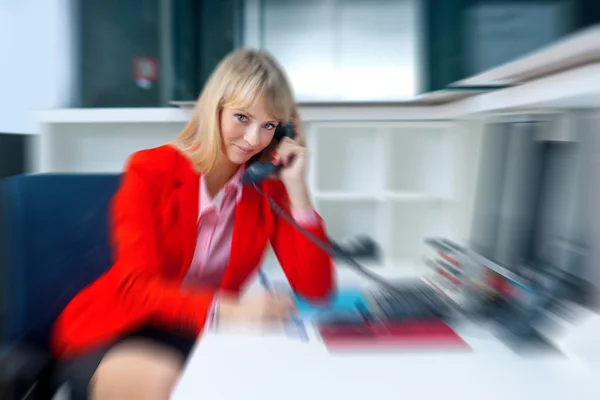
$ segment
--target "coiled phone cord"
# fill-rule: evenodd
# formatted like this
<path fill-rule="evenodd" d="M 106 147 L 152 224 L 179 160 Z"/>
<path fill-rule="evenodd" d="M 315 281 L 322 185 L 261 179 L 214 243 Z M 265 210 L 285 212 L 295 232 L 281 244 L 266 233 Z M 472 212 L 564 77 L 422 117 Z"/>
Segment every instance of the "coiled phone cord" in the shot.
<path fill-rule="evenodd" d="M 301 225 L 287 212 L 280 206 L 269 196 L 261 190 L 255 182 L 252 182 L 254 189 L 262 196 L 268 200 L 273 211 L 275 212 L 293 226 L 316 245 L 333 257 L 337 257 L 341 258 L 358 272 L 389 290 L 394 292 L 398 292 L 398 288 L 391 284 L 385 279 L 378 275 L 370 271 L 364 267 L 354 259 L 343 251 L 338 249 L 323 241 L 317 237 Z"/>

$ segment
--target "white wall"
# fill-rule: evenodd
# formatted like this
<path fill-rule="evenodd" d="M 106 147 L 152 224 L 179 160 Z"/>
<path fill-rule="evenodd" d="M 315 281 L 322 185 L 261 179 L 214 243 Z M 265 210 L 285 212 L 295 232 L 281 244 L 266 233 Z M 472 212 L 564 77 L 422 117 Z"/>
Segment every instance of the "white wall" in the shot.
<path fill-rule="evenodd" d="M 0 0 L 0 132 L 13 133 L 34 133 L 36 129 L 33 114 L 33 110 L 67 107 L 72 104 L 75 76 L 74 59 L 74 26 L 72 22 L 73 9 L 71 0 Z"/>

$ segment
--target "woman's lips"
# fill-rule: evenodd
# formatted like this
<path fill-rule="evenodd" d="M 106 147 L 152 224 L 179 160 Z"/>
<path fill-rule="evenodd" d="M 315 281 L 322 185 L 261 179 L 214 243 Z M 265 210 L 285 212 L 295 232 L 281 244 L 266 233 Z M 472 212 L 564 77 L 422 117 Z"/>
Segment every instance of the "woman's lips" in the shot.
<path fill-rule="evenodd" d="M 237 145 L 234 144 L 234 145 L 241 153 L 248 154 L 252 153 L 253 150 Z"/>

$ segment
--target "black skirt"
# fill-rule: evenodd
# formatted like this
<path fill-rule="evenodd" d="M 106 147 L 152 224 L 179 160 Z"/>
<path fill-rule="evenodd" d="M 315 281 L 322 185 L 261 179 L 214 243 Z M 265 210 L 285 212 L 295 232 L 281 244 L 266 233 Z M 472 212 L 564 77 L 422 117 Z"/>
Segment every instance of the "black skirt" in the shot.
<path fill-rule="evenodd" d="M 64 361 L 59 361 L 57 371 L 58 375 L 57 379 L 62 382 L 68 382 L 69 390 L 72 400 L 87 400 L 89 384 L 95 372 L 105 355 L 116 345 L 128 339 L 137 338 L 143 338 L 174 350 L 186 361 L 197 339 L 176 333 L 151 327 L 146 327 L 99 349 L 95 349 L 70 360 Z"/>

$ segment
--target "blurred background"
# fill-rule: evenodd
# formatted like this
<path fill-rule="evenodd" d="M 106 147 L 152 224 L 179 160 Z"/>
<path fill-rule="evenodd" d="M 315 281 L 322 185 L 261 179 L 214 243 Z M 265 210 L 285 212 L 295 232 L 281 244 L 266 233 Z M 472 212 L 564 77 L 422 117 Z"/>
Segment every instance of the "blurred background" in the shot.
<path fill-rule="evenodd" d="M 325 220 L 331 239 L 371 270 L 389 279 L 431 272 L 447 294 L 456 294 L 477 278 L 459 274 L 449 255 L 470 253 L 466 265 L 483 266 L 506 277 L 522 277 L 532 291 L 492 287 L 490 299 L 507 298 L 511 305 L 497 321 L 516 337 L 526 337 L 540 314 L 563 300 L 588 306 L 600 304 L 600 0 L 0 0 L 0 179 L 0 325 L 3 343 L 27 343 L 46 349 L 51 323 L 75 293 L 110 267 L 107 207 L 127 158 L 135 151 L 171 142 L 188 121 L 193 104 L 215 66 L 232 50 L 242 47 L 262 48 L 272 53 L 288 73 L 296 95 L 310 151 L 309 182 L 315 208 Z M 270 251 L 263 266 L 271 279 L 282 270 Z M 350 287 L 357 274 L 340 261 L 338 272 Z M 0 360 L 0 376 L 4 366 L 19 368 L 26 363 Z M 20 180 L 10 178 L 27 174 L 46 174 Z"/>
<path fill-rule="evenodd" d="M 214 67 L 229 52 L 242 46 L 268 49 L 286 69 L 295 90 L 313 154 L 310 179 L 316 206 L 328 223 L 333 238 L 342 242 L 358 237 L 374 242 L 379 251 L 370 253 L 374 265 L 392 267 L 420 264 L 426 237 L 446 236 L 511 269 L 544 257 L 595 284 L 600 283 L 600 268 L 596 262 L 598 230 L 598 165 L 600 114 L 600 2 L 594 0 L 171 0 L 0 0 L 0 177 L 29 172 L 119 172 L 130 152 L 170 141 L 184 125 L 192 105 Z"/>
<path fill-rule="evenodd" d="M 1 52 L 0 77 L 2 118 L 0 132 L 27 133 L 33 131 L 29 110 L 62 107 L 152 107 L 168 105 L 171 100 L 194 100 L 217 62 L 232 49 L 244 46 L 260 47 L 271 51 L 286 68 L 293 82 L 299 101 L 395 101 L 411 99 L 417 94 L 443 89 L 453 83 L 518 58 L 600 21 L 600 5 L 594 0 L 265 0 L 133 0 L 126 2 L 109 0 L 101 2 L 89 0 L 1 0 L 0 5 Z"/>

